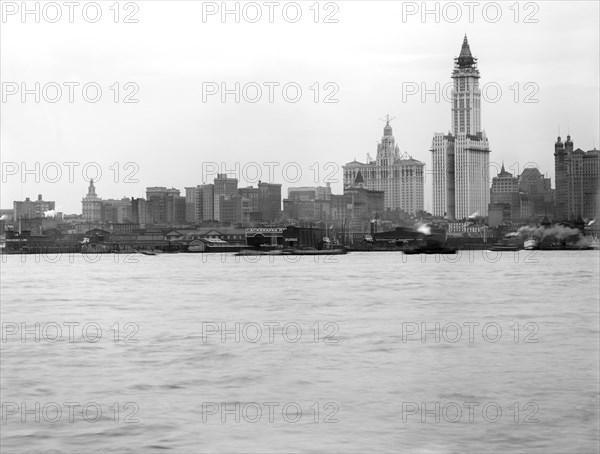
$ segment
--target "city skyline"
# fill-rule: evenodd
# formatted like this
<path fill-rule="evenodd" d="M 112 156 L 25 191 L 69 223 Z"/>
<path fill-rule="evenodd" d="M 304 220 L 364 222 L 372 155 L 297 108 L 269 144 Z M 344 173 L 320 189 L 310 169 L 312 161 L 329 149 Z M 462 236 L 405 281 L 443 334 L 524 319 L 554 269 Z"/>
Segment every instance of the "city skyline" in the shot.
<path fill-rule="evenodd" d="M 374 160 L 367 153 L 367 159 L 371 164 L 357 162 L 356 160 L 340 167 L 343 169 L 354 169 L 354 174 L 352 171 L 344 173 L 344 184 L 340 193 L 349 185 L 353 184 L 358 169 L 366 170 L 371 165 L 378 165 L 379 160 L 384 159 L 389 156 L 382 152 L 387 151 L 389 153 L 394 152 L 398 153 L 398 147 L 390 146 L 390 144 L 395 145 L 394 138 L 390 124 L 389 114 L 384 129 L 384 135 L 378 145 L 378 159 Z M 548 171 L 537 167 L 534 163 L 528 161 L 525 167 L 519 167 L 517 162 L 510 167 L 506 166 L 503 159 L 501 164 L 493 161 L 490 162 L 489 167 L 490 171 L 489 180 L 487 187 L 487 195 L 489 200 L 492 183 L 495 178 L 506 172 L 505 167 L 509 169 L 516 169 L 517 176 L 524 171 L 534 169 L 551 182 L 552 189 L 556 189 L 556 184 L 552 183 L 555 179 L 548 176 Z M 85 202 L 92 196 L 90 200 L 98 202 L 101 201 L 105 202 L 110 201 L 118 202 L 124 199 L 135 200 L 137 194 L 127 194 L 120 196 L 116 196 L 110 193 L 104 198 L 98 196 L 94 192 L 90 194 L 90 189 L 95 192 L 95 181 L 92 177 L 86 184 L 86 191 L 88 192 L 81 197 L 81 202 Z M 257 181 L 253 181 L 237 186 L 239 190 L 258 190 L 258 186 L 262 184 L 283 186 L 280 182 L 276 181 L 265 182 Z M 472 210 L 467 210 L 469 213 L 463 211 L 462 216 L 451 216 L 444 212 L 443 214 L 437 213 L 432 210 L 428 210 L 425 205 L 422 210 L 439 217 L 444 217 L 449 216 L 450 218 L 463 219 L 473 214 L 482 215 L 479 211 L 472 212 Z M 409 154 L 405 153 L 396 157 L 399 158 L 398 165 L 406 166 L 415 165 L 419 168 L 422 163 L 413 159 Z M 191 187 L 186 186 L 181 189 L 172 186 L 168 191 L 176 191 L 184 194 L 180 197 L 185 200 L 187 191 L 206 186 L 215 186 L 211 183 L 202 183 Z M 307 184 L 309 185 L 292 184 L 285 186 L 285 191 L 305 187 L 318 188 L 331 187 L 330 183 Z M 168 185 L 162 187 L 158 187 L 154 184 L 152 185 L 145 185 L 141 195 L 136 198 L 143 199 L 148 195 L 148 190 L 155 189 L 167 189 Z M 73 215 L 82 214 L 81 205 L 78 212 L 65 212 L 60 201 L 56 206 L 52 211 L 60 212 L 64 215 Z M 228 174 L 213 173 L 215 174 L 207 174 L 207 177 L 214 176 L 216 180 L 223 176 L 236 180 L 236 185 L 240 180 Z M 384 190 L 383 184 L 375 181 L 366 185 L 372 189 L 379 188 Z M 419 203 L 419 192 L 415 192 L 411 189 L 408 194 L 417 203 Z M 18 200 L 14 200 L 10 205 L 34 197 L 30 193 Z M 405 209 L 398 207 L 400 209 L 408 213 L 413 215 L 422 209 Z M 428 175 L 430 179 L 434 174 L 432 170 L 424 170 L 425 181 Z M 0 207 L 3 210 L 12 210 L 12 207 Z M 589 151 L 598 151 L 596 148 L 582 151 L 586 153 Z M 571 136 L 567 135 L 567 141 L 571 140 Z M 218 211 L 218 202 L 215 202 L 216 208 Z M 443 137 L 443 135 L 436 134 L 436 137 Z M 346 173 L 353 175 L 351 179 Z M 581 151 L 581 146 L 576 148 Z M 572 141 L 571 143 L 571 148 L 573 148 Z M 42 194 L 39 192 L 38 197 Z M 112 183 L 108 182 L 109 186 Z"/>
<path fill-rule="evenodd" d="M 204 188 L 211 187 L 213 193 L 215 184 L 207 183 L 181 189 L 174 187 L 151 185 L 153 186 L 145 186 L 144 192 L 139 198 L 131 195 L 125 195 L 118 197 L 109 194 L 104 198 L 97 195 L 95 191 L 95 182 L 92 177 L 87 186 L 87 193 L 81 199 L 82 206 L 77 213 L 71 212 L 72 213 L 62 211 L 60 203 L 56 205 L 56 209 L 52 208 L 50 216 L 54 216 L 57 213 L 70 216 L 83 215 L 82 220 L 90 222 L 98 222 L 100 215 L 100 204 L 107 202 L 112 202 L 118 204 L 126 200 L 131 203 L 137 200 L 147 200 L 149 192 L 156 191 L 163 191 L 176 193 L 177 197 L 183 200 L 196 200 L 196 190 L 201 194 Z M 235 195 L 253 198 L 249 194 L 253 192 L 258 193 L 260 186 L 279 186 L 281 190 L 282 185 L 276 182 L 270 183 L 258 181 L 255 188 L 253 184 L 238 186 L 238 180 L 233 177 L 229 177 L 225 174 L 215 174 L 214 183 L 223 178 L 227 180 L 235 182 L 235 191 L 225 191 L 224 194 Z M 378 165 L 376 160 L 372 160 L 369 164 L 359 163 L 356 160 L 343 166 L 346 170 L 344 176 L 344 189 L 355 184 L 357 173 L 361 174 L 360 179 L 364 181 L 361 169 L 363 172 L 373 166 Z M 554 179 L 547 177 L 547 172 L 534 166 L 530 165 L 521 169 L 517 168 L 518 172 L 514 178 L 519 177 L 521 173 L 525 174 L 529 171 L 533 171 L 547 180 L 548 187 L 554 191 L 557 185 L 551 181 Z M 380 152 L 385 150 L 390 151 L 393 147 L 384 147 L 383 144 L 391 145 L 394 140 L 388 117 L 383 137 L 378 146 Z M 436 217 L 443 217 L 451 219 L 464 219 L 473 215 L 481 216 L 481 213 L 477 212 L 459 217 L 430 212 L 425 209 L 419 209 L 415 210 L 398 208 L 408 214 L 414 215 L 420 211 L 424 211 L 429 213 Z M 327 190 L 330 195 L 332 190 L 331 184 L 315 184 L 306 186 L 298 185 L 288 185 L 286 191 L 304 189 Z M 506 171 L 504 162 L 502 162 L 501 167 L 495 174 L 490 173 L 490 183 L 487 189 L 489 198 L 491 190 L 493 193 L 493 183 L 497 178 L 507 174 L 511 176 L 513 175 Z M 415 165 L 418 169 L 422 163 L 413 159 L 406 154 L 401 156 L 398 165 L 403 166 L 410 166 Z M 214 215 L 218 211 L 219 201 L 210 193 L 209 199 L 215 199 L 212 213 L 215 217 L 210 217 L 207 213 L 199 214 L 200 218 L 211 219 L 219 222 L 218 215 Z M 383 191 L 386 183 L 374 181 L 364 185 L 366 188 L 375 189 L 376 185 Z M 419 202 L 419 192 L 414 192 L 411 189 L 407 194 L 413 199 L 410 204 Z M 13 201 L 13 205 L 32 199 L 32 195 L 27 195 L 23 199 Z M 598 152 L 596 149 L 586 151 L 577 146 L 577 152 L 586 154 L 590 151 Z M 571 136 L 567 136 L 567 142 L 571 144 L 571 150 L 573 150 L 573 143 L 571 140 Z M 559 208 L 562 218 L 566 219 L 570 216 L 564 216 L 563 210 Z M 86 206 L 88 206 L 88 212 L 93 211 L 94 215 L 86 215 Z M 496 162 L 489 166 L 491 171 L 495 170 Z M 378 159 L 386 158 L 388 156 L 384 152 Z M 3 211 L 13 210 L 12 206 L 9 208 L 2 208 Z M 281 195 L 280 202 L 285 202 L 285 197 Z M 93 204 L 97 205 L 94 209 L 90 208 Z M 37 197 L 41 200 L 41 192 Z M 386 206 L 385 210 L 390 209 Z M 560 143 L 560 135 L 558 139 Z M 392 207 L 392 211 L 396 209 Z"/>
<path fill-rule="evenodd" d="M 428 1 L 113 0 L 102 1 L 0 0 L 0 258 L 1 290 L 0 395 L 2 422 L 0 452 L 238 453 L 394 452 L 467 453 L 492 452 L 547 453 L 597 452 L 600 447 L 600 329 L 600 0 Z"/>
<path fill-rule="evenodd" d="M 70 64 L 84 51 L 75 44 L 69 55 L 57 55 L 54 61 L 42 58 L 38 73 L 29 72 L 22 55 L 52 54 L 52 46 L 68 36 L 68 24 L 30 24 L 26 30 L 3 23 L 2 40 L 20 43 L 7 49 L 3 44 L 3 81 L 98 81 L 108 99 L 112 83 L 133 81 L 139 85 L 138 104 L 116 104 L 104 99 L 99 103 L 22 103 L 13 97 L 2 103 L 2 162 L 26 163 L 28 169 L 54 161 L 46 157 L 60 152 L 61 162 L 99 163 L 104 173 L 98 184 L 112 189 L 103 193 L 112 198 L 143 196 L 146 187 L 156 184 L 180 188 L 203 183 L 199 176 L 203 162 L 225 162 L 227 167 L 257 162 L 299 163 L 303 174 L 298 183 L 287 183 L 279 172 L 271 182 L 283 184 L 283 193 L 291 186 L 326 185 L 325 177 L 332 174 L 334 192 L 342 193 L 343 165 L 354 157 L 363 162 L 381 135 L 378 119 L 388 113 L 396 118 L 392 124 L 401 151 L 426 164 L 426 173 L 431 170 L 431 133 L 450 131 L 449 104 L 431 94 L 421 103 L 421 92 L 449 82 L 449 66 L 457 55 L 465 32 L 483 70 L 480 84 L 500 85 L 504 94 L 497 103 L 482 101 L 485 131 L 492 142 L 491 162 L 518 174 L 529 161 L 554 180 L 552 145 L 557 135 L 570 135 L 584 151 L 598 146 L 598 76 L 597 3 L 576 1 L 570 17 L 579 25 L 566 35 L 553 32 L 564 24 L 563 6 L 541 1 L 535 23 L 524 22 L 525 10 L 516 24 L 507 6 L 501 21 L 491 24 L 477 15 L 474 22 L 423 21 L 410 15 L 403 23 L 401 6 L 377 2 L 366 12 L 349 3 L 341 4 L 337 24 L 301 22 L 295 29 L 290 23 L 258 24 L 227 24 L 252 32 L 247 44 L 233 50 L 221 27 L 210 21 L 192 32 L 190 19 L 162 9 L 160 18 L 152 4 L 142 4 L 138 24 L 98 24 L 98 28 L 111 27 L 111 39 L 99 46 L 98 59 L 111 62 L 113 71 L 76 69 Z M 203 103 L 199 81 L 229 82 L 295 81 L 303 87 L 304 99 L 295 104 L 277 100 L 273 103 L 221 102 L 216 95 Z M 58 183 L 35 183 L 30 175 L 24 185 L 18 175 L 4 178 L 0 207 L 9 208 L 13 201 L 42 193 L 67 213 L 78 213 L 78 201 L 71 194 L 85 195 L 88 183 L 78 174 L 73 184 L 67 181 L 67 169 L 63 167 L 63 177 Z M 124 38 L 130 53 L 136 50 L 129 27 L 142 32 L 160 23 L 165 30 L 182 29 L 176 36 L 180 48 L 174 50 L 167 37 L 152 55 L 140 51 L 135 66 L 121 64 L 113 40 Z M 272 65 L 268 53 L 284 45 L 268 39 L 275 30 L 283 34 L 295 57 L 286 59 L 286 71 Z M 359 22 L 365 30 L 378 26 L 383 16 L 393 27 L 358 40 L 351 31 Z M 324 87 L 329 81 L 337 85 L 336 103 L 313 103 L 311 86 L 318 81 L 322 99 L 335 90 Z M 192 48 L 181 34 L 200 39 L 214 32 L 224 40 L 213 40 L 210 47 Z M 260 70 L 248 70 L 247 45 L 252 47 L 256 61 L 265 63 Z M 426 174 L 424 208 L 433 211 L 431 183 Z M 40 47 L 34 37 L 52 27 L 53 34 Z M 232 58 L 227 65 L 218 59 L 222 45 Z M 112 166 L 117 161 L 120 167 L 119 182 L 114 184 Z M 233 64 L 239 71 L 235 80 L 224 76 Z M 89 36 L 89 28 L 75 22 L 71 27 Z M 132 172 L 140 183 L 123 183 L 124 177 Z M 27 124 L 39 126 L 38 135 L 28 134 Z M 124 169 L 128 162 L 136 163 L 138 169 Z M 311 166 L 319 164 L 318 182 Z M 337 168 L 324 168 L 328 162 L 336 163 Z M 171 65 L 181 74 L 175 80 Z M 524 103 L 526 97 L 540 102 Z M 493 26 L 498 33 L 488 33 Z"/>

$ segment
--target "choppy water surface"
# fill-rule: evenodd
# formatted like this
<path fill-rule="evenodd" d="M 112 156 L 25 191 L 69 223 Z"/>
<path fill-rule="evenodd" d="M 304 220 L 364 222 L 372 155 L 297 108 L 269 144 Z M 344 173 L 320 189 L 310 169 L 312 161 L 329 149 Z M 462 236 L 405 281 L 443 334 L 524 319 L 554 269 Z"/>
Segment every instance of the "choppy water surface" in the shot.
<path fill-rule="evenodd" d="M 485 261 L 479 251 L 449 261 L 390 253 L 357 253 L 331 258 L 236 258 L 232 255 L 103 256 L 94 264 L 92 258 L 62 256 L 45 259 L 13 256 L 2 258 L 2 338 L 1 348 L 2 452 L 535 452 L 597 452 L 599 435 L 599 256 L 597 251 L 574 252 L 504 253 L 498 261 L 492 252 Z"/>

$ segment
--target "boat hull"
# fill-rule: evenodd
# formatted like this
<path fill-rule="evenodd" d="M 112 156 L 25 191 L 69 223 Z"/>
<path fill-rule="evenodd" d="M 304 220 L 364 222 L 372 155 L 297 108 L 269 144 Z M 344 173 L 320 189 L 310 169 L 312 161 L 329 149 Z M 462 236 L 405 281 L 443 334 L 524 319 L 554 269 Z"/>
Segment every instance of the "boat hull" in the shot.
<path fill-rule="evenodd" d="M 422 254 L 431 255 L 435 254 L 450 255 L 458 253 L 456 249 L 433 249 L 418 248 L 414 249 L 409 249 L 402 251 L 406 255 L 417 255 Z"/>
<path fill-rule="evenodd" d="M 304 249 L 290 249 L 266 250 L 268 251 L 249 249 L 243 250 L 236 254 L 238 256 L 272 256 L 287 255 L 310 256 L 323 255 L 321 256 L 340 255 L 344 255 L 348 253 L 347 249 L 343 248 L 338 249 L 324 249 L 320 250 Z"/>
<path fill-rule="evenodd" d="M 493 246 L 488 249 L 489 251 L 498 252 L 515 252 L 521 250 L 520 246 L 514 245 L 495 245 L 497 246 Z"/>
<path fill-rule="evenodd" d="M 321 250 L 294 250 L 284 251 L 284 255 L 305 255 L 310 256 L 321 255 L 325 256 L 338 255 L 344 255 L 348 253 L 347 249 L 325 249 Z"/>

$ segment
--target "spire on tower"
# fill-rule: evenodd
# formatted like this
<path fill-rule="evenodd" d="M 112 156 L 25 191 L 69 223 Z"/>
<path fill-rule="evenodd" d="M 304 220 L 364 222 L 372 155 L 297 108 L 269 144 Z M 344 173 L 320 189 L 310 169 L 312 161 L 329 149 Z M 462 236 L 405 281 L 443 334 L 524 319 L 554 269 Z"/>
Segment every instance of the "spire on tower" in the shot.
<path fill-rule="evenodd" d="M 389 122 L 395 119 L 395 117 L 392 118 L 391 119 L 389 114 L 387 114 L 385 119 L 381 119 L 381 120 L 386 122 L 386 124 L 384 128 L 384 136 L 391 136 L 393 135 L 392 130 L 392 128 Z"/>
<path fill-rule="evenodd" d="M 512 174 L 508 172 L 505 169 L 504 162 L 503 160 L 501 170 L 499 174 L 497 175 L 500 177 L 512 177 Z"/>
<path fill-rule="evenodd" d="M 458 66 L 462 68 L 470 68 L 475 64 L 476 60 L 472 55 L 466 33 L 465 35 L 460 54 L 457 60 Z"/>
<path fill-rule="evenodd" d="M 88 196 L 94 196 L 96 195 L 95 191 L 94 180 L 92 179 L 90 179 L 90 183 L 88 189 Z"/>

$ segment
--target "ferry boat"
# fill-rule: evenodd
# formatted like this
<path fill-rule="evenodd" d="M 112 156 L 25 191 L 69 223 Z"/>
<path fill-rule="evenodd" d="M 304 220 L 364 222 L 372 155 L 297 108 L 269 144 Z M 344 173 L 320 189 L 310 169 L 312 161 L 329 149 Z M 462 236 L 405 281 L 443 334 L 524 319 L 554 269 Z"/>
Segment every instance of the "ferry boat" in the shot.
<path fill-rule="evenodd" d="M 600 238 L 596 237 L 589 240 L 589 247 L 595 250 L 600 250 Z"/>

